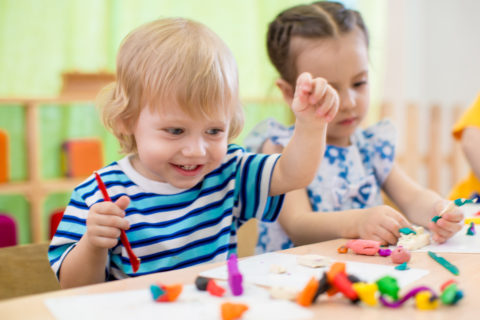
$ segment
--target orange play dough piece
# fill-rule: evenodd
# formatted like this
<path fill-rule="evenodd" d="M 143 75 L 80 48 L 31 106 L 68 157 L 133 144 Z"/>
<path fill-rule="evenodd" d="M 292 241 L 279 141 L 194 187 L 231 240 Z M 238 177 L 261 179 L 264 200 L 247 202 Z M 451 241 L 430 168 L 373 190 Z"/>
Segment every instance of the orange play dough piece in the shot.
<path fill-rule="evenodd" d="M 226 302 L 221 304 L 221 312 L 222 320 L 230 320 L 239 319 L 246 310 L 248 310 L 248 306 L 244 304 Z"/>
<path fill-rule="evenodd" d="M 172 302 L 176 300 L 181 293 L 183 288 L 183 284 L 177 284 L 175 285 L 168 285 L 170 286 L 164 285 L 160 285 L 161 289 L 165 291 L 166 293 L 160 297 L 159 297 L 158 301 L 165 302 Z"/>
<path fill-rule="evenodd" d="M 313 277 L 312 277 L 302 291 L 298 294 L 297 299 L 297 303 L 300 305 L 305 306 L 309 306 L 312 304 L 313 298 L 318 289 L 319 283 L 319 281 Z"/>

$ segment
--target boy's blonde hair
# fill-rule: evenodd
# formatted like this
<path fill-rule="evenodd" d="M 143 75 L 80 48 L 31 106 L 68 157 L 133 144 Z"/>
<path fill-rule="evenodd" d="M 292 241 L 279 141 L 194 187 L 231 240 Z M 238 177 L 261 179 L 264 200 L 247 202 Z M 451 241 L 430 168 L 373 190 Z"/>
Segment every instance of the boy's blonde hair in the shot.
<path fill-rule="evenodd" d="M 230 120 L 229 139 L 236 137 L 243 127 L 244 117 L 238 94 L 238 73 L 236 63 L 232 53 L 223 41 L 212 31 L 200 23 L 181 18 L 168 18 L 154 21 L 141 26 L 133 31 L 123 40 L 117 56 L 116 82 L 104 88 L 100 93 L 97 101 L 103 123 L 119 140 L 122 152 L 127 153 L 136 152 L 136 142 L 132 133 L 142 109 L 147 106 L 155 109 L 166 107 L 161 102 L 174 101 L 182 110 L 191 116 L 208 118 L 224 113 Z"/>

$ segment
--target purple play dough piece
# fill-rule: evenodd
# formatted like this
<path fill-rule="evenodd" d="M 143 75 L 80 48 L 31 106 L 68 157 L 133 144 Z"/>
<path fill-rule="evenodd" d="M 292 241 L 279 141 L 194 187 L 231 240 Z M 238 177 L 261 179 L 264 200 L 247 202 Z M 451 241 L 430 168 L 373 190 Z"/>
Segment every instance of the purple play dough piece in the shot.
<path fill-rule="evenodd" d="M 428 291 L 432 293 L 432 298 L 437 298 L 436 293 L 430 288 L 425 286 L 421 286 L 419 287 L 413 288 L 412 290 L 408 292 L 405 296 L 398 300 L 393 302 L 391 302 L 387 300 L 382 296 L 380 296 L 379 300 L 381 301 L 383 305 L 392 308 L 397 308 L 399 307 L 406 301 L 410 298 L 415 296 L 417 294 L 422 291 Z"/>
<path fill-rule="evenodd" d="M 383 257 L 387 257 L 390 256 L 392 251 L 391 250 L 387 248 L 383 249 L 381 249 L 383 248 L 379 249 L 378 254 Z"/>

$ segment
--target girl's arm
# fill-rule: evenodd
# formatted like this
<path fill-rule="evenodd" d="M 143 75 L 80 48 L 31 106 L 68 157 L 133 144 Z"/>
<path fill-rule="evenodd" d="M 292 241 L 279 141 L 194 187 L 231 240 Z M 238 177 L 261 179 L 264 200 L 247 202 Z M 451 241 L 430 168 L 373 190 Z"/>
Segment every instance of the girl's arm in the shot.
<path fill-rule="evenodd" d="M 296 117 L 295 130 L 290 141 L 284 150 L 274 169 L 269 194 L 272 196 L 285 193 L 289 191 L 305 187 L 312 181 L 325 151 L 327 123 L 333 119 L 338 109 L 339 99 L 336 92 L 324 79 L 318 78 L 313 79 L 309 73 L 302 73 L 298 78 L 294 97 L 291 108 Z"/>
<path fill-rule="evenodd" d="M 395 244 L 400 235 L 398 229 L 409 226 L 409 222 L 399 212 L 388 206 L 379 206 L 367 209 L 356 209 L 333 212 L 316 212 L 312 211 L 308 195 L 305 189 L 301 189 L 287 193 L 284 202 L 279 218 L 279 222 L 284 230 L 295 245 L 302 245 L 339 238 L 359 238 L 379 241 L 383 244 Z M 278 153 L 282 152 L 282 146 L 274 144 L 271 140 L 266 140 L 262 147 L 262 153 Z"/>
<path fill-rule="evenodd" d="M 422 187 L 410 178 L 406 174 L 397 164 L 394 164 L 390 173 L 383 186 L 383 189 L 390 198 L 406 216 L 409 220 L 418 225 L 427 227 L 434 232 L 434 240 L 438 242 L 443 242 L 461 229 L 459 222 L 463 219 L 463 215 L 458 208 L 444 214 L 441 219 L 434 223 L 430 220 L 436 215 L 441 212 L 448 202 L 436 193 L 428 189 Z"/>
<path fill-rule="evenodd" d="M 478 147 L 478 143 L 480 140 L 480 128 L 476 127 L 468 127 L 463 130 L 461 141 L 462 149 L 473 172 L 477 179 L 480 179 L 480 148 Z"/>
<path fill-rule="evenodd" d="M 279 221 L 285 231 L 295 245 L 302 245 L 339 238 L 347 238 L 354 239 L 359 238 L 379 241 L 383 244 L 395 244 L 400 235 L 398 229 L 409 226 L 408 221 L 398 212 L 392 208 L 384 205 L 365 209 L 356 209 L 332 212 L 312 212 L 306 190 L 296 190 L 287 194 L 279 217 Z"/>

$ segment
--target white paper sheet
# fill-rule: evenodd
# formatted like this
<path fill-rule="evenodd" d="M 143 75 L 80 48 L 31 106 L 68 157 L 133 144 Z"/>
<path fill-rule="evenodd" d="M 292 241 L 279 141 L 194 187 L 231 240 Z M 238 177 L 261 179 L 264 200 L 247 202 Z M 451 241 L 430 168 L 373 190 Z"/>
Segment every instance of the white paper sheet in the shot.
<path fill-rule="evenodd" d="M 161 303 L 153 301 L 149 289 L 111 293 L 74 296 L 48 299 L 44 302 L 57 320 L 106 320 L 110 319 L 121 320 L 142 319 L 140 320 L 159 319 L 192 320 L 193 319 L 204 320 L 221 319 L 220 306 L 224 302 L 246 303 L 250 308 L 243 314 L 242 319 L 278 319 L 283 320 L 313 318 L 313 313 L 309 310 L 289 301 L 271 299 L 267 290 L 253 285 L 244 285 L 244 295 L 236 297 L 231 296 L 228 289 L 225 296 L 221 298 L 215 297 L 204 291 L 199 291 L 192 285 L 186 285 L 177 301 Z M 219 283 L 226 287 L 226 283 Z"/>
<path fill-rule="evenodd" d="M 296 261 L 297 255 L 272 252 L 265 254 L 250 257 L 239 261 L 239 269 L 243 276 L 244 282 L 267 286 L 287 286 L 299 290 L 305 286 L 308 281 L 312 276 L 319 279 L 328 268 L 311 268 L 298 265 Z M 355 275 L 364 282 L 373 282 L 386 275 L 392 276 L 396 278 L 400 287 L 404 286 L 419 279 L 429 273 L 429 270 L 412 268 L 408 270 L 402 271 L 396 270 L 394 265 L 383 265 L 345 261 L 347 273 Z M 199 275 L 219 279 L 227 279 L 228 275 L 226 266 L 217 267 L 203 272 Z M 271 265 L 281 265 L 288 271 L 282 274 L 275 274 L 270 272 Z"/>
<path fill-rule="evenodd" d="M 466 235 L 469 225 L 464 225 L 462 229 L 451 238 L 444 243 L 440 244 L 433 243 L 427 246 L 417 250 L 418 251 L 431 251 L 436 252 L 459 253 L 480 253 L 480 225 L 475 225 L 476 230 L 476 234 L 472 236 Z M 460 207 L 464 214 L 466 218 L 470 217 L 474 217 L 476 212 L 480 211 L 480 204 L 468 204 Z"/>

